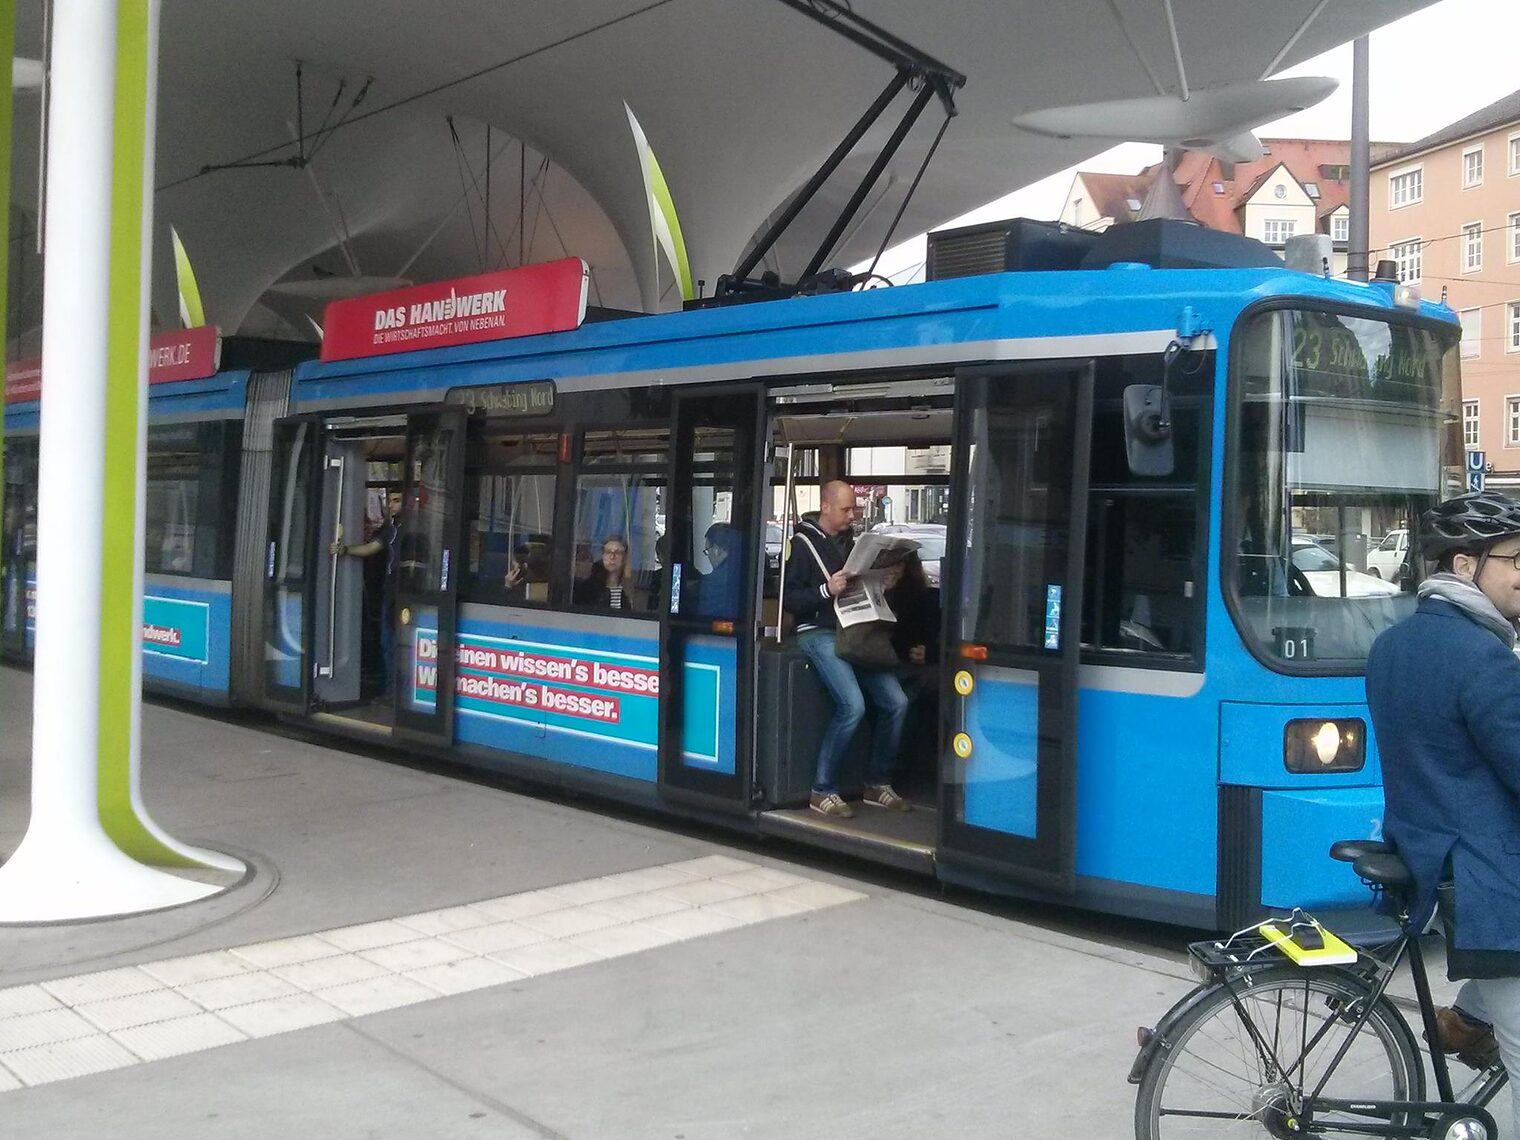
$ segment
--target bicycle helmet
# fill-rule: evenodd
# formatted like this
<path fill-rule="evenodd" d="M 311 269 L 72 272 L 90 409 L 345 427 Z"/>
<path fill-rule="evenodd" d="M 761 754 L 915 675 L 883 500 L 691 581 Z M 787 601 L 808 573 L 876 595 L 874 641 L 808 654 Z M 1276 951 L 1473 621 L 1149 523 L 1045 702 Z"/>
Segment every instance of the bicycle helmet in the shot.
<path fill-rule="evenodd" d="M 1458 552 L 1477 553 L 1509 537 L 1520 536 L 1520 502 L 1493 491 L 1481 491 L 1449 499 L 1426 511 L 1422 516 L 1421 549 L 1427 559 L 1437 561 L 1445 555 Z"/>

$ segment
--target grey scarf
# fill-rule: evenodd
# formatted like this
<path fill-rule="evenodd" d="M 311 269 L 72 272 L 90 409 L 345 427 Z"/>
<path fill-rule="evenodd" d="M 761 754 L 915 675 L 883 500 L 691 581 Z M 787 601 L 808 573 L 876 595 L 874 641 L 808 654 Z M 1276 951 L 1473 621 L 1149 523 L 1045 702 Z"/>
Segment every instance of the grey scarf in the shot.
<path fill-rule="evenodd" d="M 1436 597 L 1455 605 L 1476 622 L 1496 635 L 1512 650 L 1516 648 L 1517 632 L 1515 625 L 1504 617 L 1489 598 L 1470 580 L 1453 573 L 1442 572 L 1431 575 L 1418 586 L 1419 598 Z"/>

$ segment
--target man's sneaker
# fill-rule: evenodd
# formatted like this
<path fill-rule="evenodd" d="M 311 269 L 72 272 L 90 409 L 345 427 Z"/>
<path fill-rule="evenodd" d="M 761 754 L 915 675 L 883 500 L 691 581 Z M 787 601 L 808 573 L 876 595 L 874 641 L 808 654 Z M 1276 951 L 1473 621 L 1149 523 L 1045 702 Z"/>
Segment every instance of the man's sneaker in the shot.
<path fill-rule="evenodd" d="M 850 818 L 854 816 L 854 809 L 835 792 L 824 792 L 814 791 L 810 793 L 809 806 L 812 810 L 826 816 L 841 818 Z"/>
<path fill-rule="evenodd" d="M 1471 1020 L 1460 1010 L 1447 1007 L 1437 1007 L 1436 1012 L 1437 1034 L 1443 1052 L 1456 1055 L 1458 1060 L 1474 1069 L 1483 1070 L 1493 1066 L 1498 1061 L 1498 1047 L 1492 1028 Z"/>
<path fill-rule="evenodd" d="M 889 785 L 868 785 L 864 788 L 863 797 L 863 803 L 893 811 L 904 812 L 911 810 L 911 803 L 901 796 Z"/>

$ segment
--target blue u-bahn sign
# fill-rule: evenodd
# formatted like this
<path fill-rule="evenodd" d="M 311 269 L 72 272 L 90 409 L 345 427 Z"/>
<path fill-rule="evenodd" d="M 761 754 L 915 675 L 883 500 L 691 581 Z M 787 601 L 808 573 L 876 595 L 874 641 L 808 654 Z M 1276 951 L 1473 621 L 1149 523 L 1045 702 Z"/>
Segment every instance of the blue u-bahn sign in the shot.
<path fill-rule="evenodd" d="M 1468 450 L 1466 454 L 1466 483 L 1468 492 L 1481 492 L 1485 487 L 1486 452 L 1479 450 Z"/>

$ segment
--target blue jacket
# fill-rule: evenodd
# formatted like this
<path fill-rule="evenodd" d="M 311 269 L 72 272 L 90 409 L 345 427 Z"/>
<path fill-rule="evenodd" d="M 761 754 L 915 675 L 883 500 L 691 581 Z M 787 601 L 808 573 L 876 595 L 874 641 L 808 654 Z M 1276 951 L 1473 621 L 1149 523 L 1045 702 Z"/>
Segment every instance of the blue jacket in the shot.
<path fill-rule="evenodd" d="M 1382 762 L 1385 788 L 1384 837 L 1394 843 L 1414 874 L 1418 892 L 1417 922 L 1429 919 L 1449 856 L 1456 912 L 1454 950 L 1520 952 L 1520 661 L 1504 642 L 1445 599 L 1425 598 L 1411 617 L 1380 634 L 1369 653 L 1366 681 L 1368 700 Z"/>

